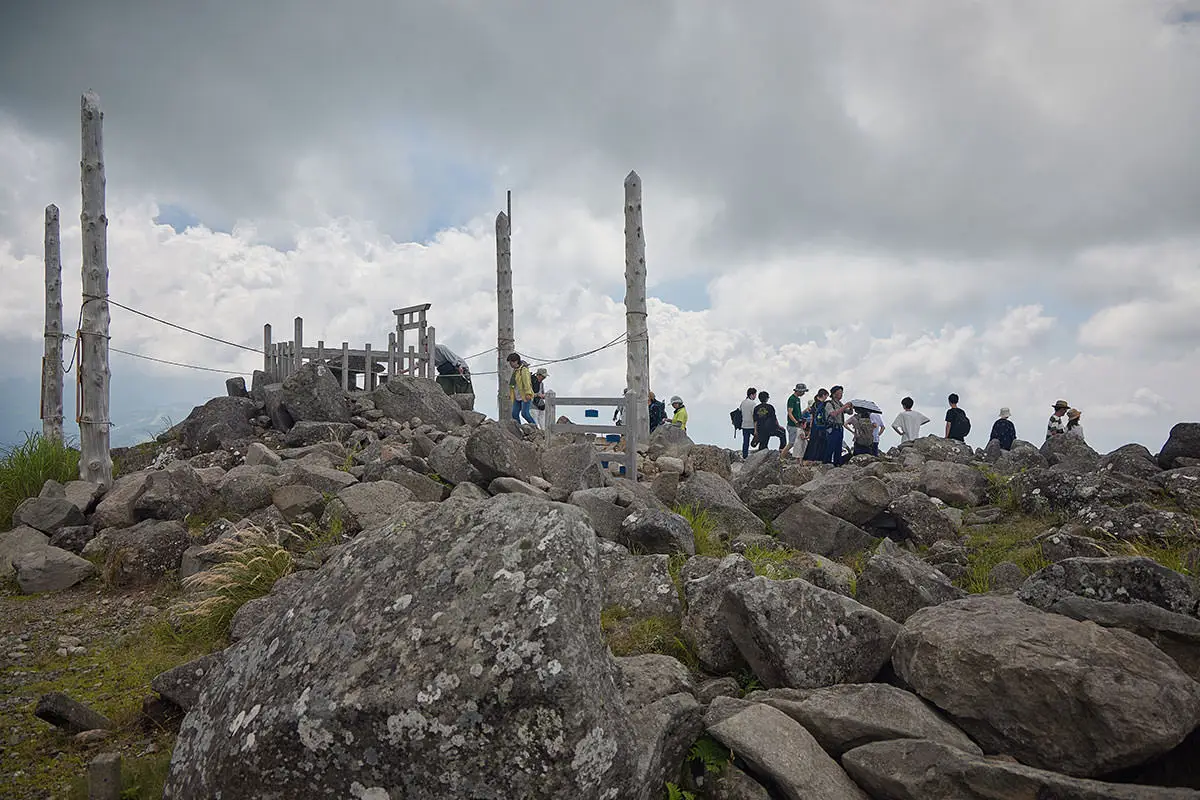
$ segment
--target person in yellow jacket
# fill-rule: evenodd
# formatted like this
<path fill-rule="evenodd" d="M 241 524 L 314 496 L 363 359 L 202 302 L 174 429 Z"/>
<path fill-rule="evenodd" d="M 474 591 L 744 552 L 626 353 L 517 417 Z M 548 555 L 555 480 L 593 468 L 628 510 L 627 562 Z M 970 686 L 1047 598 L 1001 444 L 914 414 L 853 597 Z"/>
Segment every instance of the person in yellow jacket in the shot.
<path fill-rule="evenodd" d="M 509 355 L 506 360 L 512 371 L 510 379 L 510 399 L 512 403 L 511 411 L 512 419 L 519 422 L 523 418 L 527 422 L 536 426 L 536 421 L 532 414 L 532 403 L 534 395 L 529 365 L 521 359 L 519 353 L 514 352 Z"/>
<path fill-rule="evenodd" d="M 671 423 L 678 426 L 686 433 L 688 418 L 688 413 L 680 396 L 673 396 L 670 401 L 674 411 Z"/>

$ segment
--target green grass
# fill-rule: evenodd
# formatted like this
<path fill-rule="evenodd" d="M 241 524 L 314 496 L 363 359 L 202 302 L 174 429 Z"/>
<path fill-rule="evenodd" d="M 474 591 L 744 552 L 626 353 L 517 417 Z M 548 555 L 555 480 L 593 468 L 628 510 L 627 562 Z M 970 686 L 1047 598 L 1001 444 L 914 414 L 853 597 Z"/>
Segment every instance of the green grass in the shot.
<path fill-rule="evenodd" d="M 1039 543 L 1033 539 L 1053 525 L 1045 519 L 1036 517 L 1021 517 L 1002 523 L 978 527 L 968 537 L 968 571 L 955 583 L 970 593 L 980 593 L 990 591 L 989 573 L 997 564 L 1007 561 L 1015 563 L 1028 575 L 1049 565 Z"/>
<path fill-rule="evenodd" d="M 1188 553 L 1196 548 L 1197 544 L 1194 540 L 1175 539 L 1160 543 L 1154 543 L 1143 541 L 1127 542 L 1115 547 L 1108 548 L 1128 555 L 1145 556 L 1172 570 L 1194 578 L 1198 577 L 1188 568 L 1186 557 Z"/>
<path fill-rule="evenodd" d="M 765 577 L 775 580 L 785 580 L 800 577 L 801 572 L 792 565 L 793 560 L 811 558 L 806 554 L 782 545 L 777 548 L 771 548 L 756 544 L 748 548 L 743 555 L 753 566 L 756 575 Z"/>
<path fill-rule="evenodd" d="M 676 589 L 682 609 L 686 609 L 686 598 L 684 590 L 681 572 L 688 558 L 687 553 L 679 552 L 672 555 L 668 562 L 668 573 Z"/>
<path fill-rule="evenodd" d="M 282 546 L 272 541 L 261 530 L 249 529 L 236 536 L 212 546 L 224 559 L 209 569 L 185 579 L 182 584 L 185 591 L 197 592 L 198 596 L 184 602 L 179 609 L 184 624 L 214 637 L 227 635 L 232 617 L 240 607 L 249 601 L 266 595 L 277 580 L 292 572 L 295 564 L 292 554 Z"/>
<path fill-rule="evenodd" d="M 674 512 L 686 519 L 692 528 L 696 555 L 722 558 L 730 553 L 729 549 L 717 533 L 715 520 L 709 515 L 708 511 L 691 506 L 678 505 L 673 508 Z"/>
<path fill-rule="evenodd" d="M 169 773 L 172 752 L 170 748 L 163 748 L 154 753 L 134 759 L 123 759 L 121 767 L 122 781 L 121 800 L 159 800 L 162 796 L 165 783 Z M 68 800 L 87 800 L 88 796 L 86 776 L 82 776 L 74 782 Z"/>
<path fill-rule="evenodd" d="M 79 479 L 79 451 L 67 443 L 45 438 L 39 434 L 28 433 L 24 443 L 0 450 L 0 531 L 12 528 L 12 512 L 25 499 L 38 496 L 45 482 L 52 479 L 63 483 Z"/>
<path fill-rule="evenodd" d="M 987 495 L 989 503 L 1008 512 L 1020 512 L 1019 495 L 1015 482 L 1015 476 L 1005 476 L 985 466 L 977 467 L 988 481 Z"/>
<path fill-rule="evenodd" d="M 620 606 L 609 606 L 601 611 L 601 629 L 614 656 L 628 656 L 654 653 L 673 656 L 694 672 L 699 670 L 699 660 L 681 635 L 679 618 L 657 616 L 638 619 L 633 618 L 628 610 Z"/>

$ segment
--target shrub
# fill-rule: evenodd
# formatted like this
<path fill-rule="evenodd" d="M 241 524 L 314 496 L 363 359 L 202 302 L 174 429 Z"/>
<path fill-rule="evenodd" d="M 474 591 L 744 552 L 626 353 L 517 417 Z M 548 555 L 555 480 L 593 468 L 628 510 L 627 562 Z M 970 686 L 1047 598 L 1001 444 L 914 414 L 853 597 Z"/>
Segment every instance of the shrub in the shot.
<path fill-rule="evenodd" d="M 0 531 L 12 528 L 12 512 L 25 499 L 38 496 L 45 482 L 52 479 L 63 483 L 79 479 L 79 451 L 67 443 L 45 438 L 39 434 L 28 433 L 23 444 L 0 450 Z"/>
<path fill-rule="evenodd" d="M 232 616 L 246 602 L 266 595 L 277 581 L 294 570 L 294 559 L 290 552 L 270 539 L 260 528 L 250 528 L 236 536 L 212 546 L 212 550 L 223 559 L 210 569 L 189 577 L 182 582 L 184 590 L 198 590 L 199 596 L 183 604 L 180 615 L 186 625 L 208 631 L 214 635 L 227 635 Z"/>
<path fill-rule="evenodd" d="M 729 549 L 721 540 L 716 531 L 716 524 L 707 511 L 693 506 L 686 506 L 678 505 L 672 510 L 688 521 L 692 529 L 696 555 L 721 558 L 730 553 Z"/>

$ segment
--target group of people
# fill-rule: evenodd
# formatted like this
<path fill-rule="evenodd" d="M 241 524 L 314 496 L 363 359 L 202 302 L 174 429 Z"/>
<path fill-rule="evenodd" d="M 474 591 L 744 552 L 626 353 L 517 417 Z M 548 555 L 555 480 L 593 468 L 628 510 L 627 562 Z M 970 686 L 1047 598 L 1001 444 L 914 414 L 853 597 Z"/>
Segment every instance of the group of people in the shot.
<path fill-rule="evenodd" d="M 778 439 L 780 458 L 789 456 L 838 465 L 848 456 L 864 454 L 878 455 L 880 435 L 886 430 L 880 407 L 869 401 L 843 401 L 844 387 L 835 385 L 831 390 L 820 388 L 811 402 L 804 402 L 808 389 L 804 383 L 797 383 L 787 401 L 786 425 L 781 425 L 768 392 L 749 387 L 745 399 L 730 415 L 734 428 L 742 433 L 742 458 L 747 458 L 752 445 L 760 451 L 768 448 L 773 440 Z M 1063 435 L 1083 438 L 1082 413 L 1063 400 L 1055 402 L 1045 438 Z M 913 398 L 907 396 L 901 400 L 902 409 L 891 425 L 904 444 L 920 437 L 921 428 L 932 420 L 915 409 Z M 954 393 L 948 395 L 944 434 L 947 439 L 964 441 L 971 429 L 970 418 L 959 405 L 960 397 Z M 1002 449 L 1009 450 L 1017 437 L 1009 408 L 1003 407 L 991 429 L 989 440 L 996 440 Z M 850 447 L 846 446 L 847 431 L 852 438 Z"/>

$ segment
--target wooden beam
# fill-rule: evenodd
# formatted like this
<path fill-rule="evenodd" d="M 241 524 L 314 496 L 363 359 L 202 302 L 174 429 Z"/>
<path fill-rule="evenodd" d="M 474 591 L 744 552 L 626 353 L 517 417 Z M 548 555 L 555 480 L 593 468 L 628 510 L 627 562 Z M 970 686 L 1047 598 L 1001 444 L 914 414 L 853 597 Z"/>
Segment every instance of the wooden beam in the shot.
<path fill-rule="evenodd" d="M 511 407 L 509 396 L 509 383 L 512 371 L 508 366 L 506 359 L 515 349 L 515 342 L 510 241 L 511 233 L 508 216 L 502 212 L 497 215 L 495 227 L 497 260 L 497 308 L 498 312 L 497 331 L 497 379 L 498 419 L 502 420 L 508 417 Z"/>
<path fill-rule="evenodd" d="M 45 210 L 44 252 L 45 290 L 44 352 L 42 366 L 41 416 L 43 428 L 42 433 L 46 439 L 63 441 L 63 383 L 62 352 L 63 336 L 61 262 L 59 209 L 51 203 Z"/>
<path fill-rule="evenodd" d="M 649 384 L 649 349 L 647 317 L 645 244 L 642 217 L 642 186 L 640 178 L 634 170 L 624 180 L 625 204 L 626 352 L 626 389 L 630 397 L 630 407 L 626 409 L 625 423 L 637 430 L 637 436 L 644 438 L 649 436 L 648 400 Z"/>

